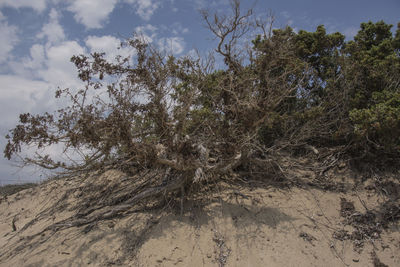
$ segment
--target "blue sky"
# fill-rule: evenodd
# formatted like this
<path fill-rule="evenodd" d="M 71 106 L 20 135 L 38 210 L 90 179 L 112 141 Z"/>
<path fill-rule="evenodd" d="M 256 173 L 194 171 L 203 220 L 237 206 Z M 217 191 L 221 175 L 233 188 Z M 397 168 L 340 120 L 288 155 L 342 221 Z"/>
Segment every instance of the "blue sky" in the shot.
<path fill-rule="evenodd" d="M 95 51 L 106 52 L 111 58 L 119 53 L 126 55 L 133 53 L 128 49 L 116 50 L 121 41 L 136 32 L 140 32 L 154 45 L 160 49 L 171 51 L 177 56 L 189 54 L 194 48 L 204 52 L 213 49 L 212 37 L 205 27 L 198 10 L 207 8 L 212 12 L 226 12 L 229 8 L 229 0 L 214 1 L 208 0 L 0 0 L 0 144 L 2 152 L 6 142 L 4 135 L 16 124 L 19 114 L 23 112 L 37 113 L 54 110 L 58 105 L 54 100 L 54 92 L 57 87 L 79 87 L 75 69 L 68 59 L 75 54 L 87 54 Z M 296 29 L 314 30 L 319 24 L 324 24 L 329 32 L 341 31 L 349 40 L 356 34 L 361 22 L 383 20 L 388 23 L 396 25 L 400 20 L 400 0 L 363 1 L 359 0 L 275 0 L 259 1 L 242 1 L 243 10 L 254 5 L 255 14 L 262 16 L 271 10 L 275 16 L 275 27 L 279 28 L 288 25 Z M 40 172 L 34 172 L 31 168 L 21 172 L 4 159 L 0 159 L 0 183 L 6 183 L 17 181 L 36 180 L 40 179 Z M 54 149 L 51 153 L 60 153 L 59 149 Z"/>

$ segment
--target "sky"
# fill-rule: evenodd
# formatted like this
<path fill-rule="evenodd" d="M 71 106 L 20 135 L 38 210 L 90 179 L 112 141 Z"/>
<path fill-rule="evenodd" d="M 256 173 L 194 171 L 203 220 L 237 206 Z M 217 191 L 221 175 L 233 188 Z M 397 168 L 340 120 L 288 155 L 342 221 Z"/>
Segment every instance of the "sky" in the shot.
<path fill-rule="evenodd" d="M 132 51 L 126 48 L 118 49 L 120 42 L 132 36 L 133 32 L 140 33 L 157 48 L 181 56 L 192 53 L 196 49 L 202 52 L 212 51 L 214 42 L 198 10 L 208 9 L 212 12 L 227 12 L 229 8 L 229 0 L 41 0 L 0 0 L 0 152 L 4 149 L 6 142 L 5 136 L 18 122 L 18 114 L 27 112 L 36 114 L 55 110 L 60 104 L 53 98 L 56 88 L 79 88 L 76 69 L 70 61 L 71 55 L 88 54 L 92 52 L 105 52 L 109 60 L 120 54 L 126 56 L 131 55 Z M 280 28 L 288 25 L 297 30 L 303 29 L 310 31 L 315 30 L 317 26 L 323 24 L 329 32 L 341 31 L 349 41 L 353 38 L 362 22 L 383 20 L 387 23 L 395 25 L 400 21 L 400 0 L 292 0 L 246 1 L 242 0 L 242 10 L 252 7 L 257 16 L 264 16 L 271 11 L 275 17 L 274 27 Z M 13 161 L 8 161 L 0 157 L 0 184 L 34 181 L 38 181 L 46 177 L 39 170 L 30 168 L 19 170 Z M 59 149 L 52 153 L 61 153 Z"/>

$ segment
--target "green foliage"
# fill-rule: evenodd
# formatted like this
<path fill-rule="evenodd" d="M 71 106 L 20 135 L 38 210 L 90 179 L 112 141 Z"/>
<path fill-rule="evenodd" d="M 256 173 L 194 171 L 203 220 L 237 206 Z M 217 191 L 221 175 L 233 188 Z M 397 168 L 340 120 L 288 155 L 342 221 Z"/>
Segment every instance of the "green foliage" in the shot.
<path fill-rule="evenodd" d="M 327 34 L 323 25 L 317 27 L 315 32 L 300 30 L 296 35 L 290 27 L 274 31 L 272 38 L 264 40 L 259 36 L 253 41 L 254 49 L 261 54 L 255 62 L 257 67 L 264 76 L 259 76 L 260 84 L 266 87 L 271 76 L 265 77 L 266 70 L 275 69 L 274 73 L 288 71 L 290 77 L 301 77 L 290 62 L 300 67 L 302 73 L 310 73 L 299 87 L 289 109 L 282 109 L 279 119 L 279 123 L 266 123 L 261 135 L 268 142 L 288 133 L 301 132 L 304 139 L 321 145 L 331 143 L 340 144 L 353 143 L 349 148 L 354 152 L 363 154 L 367 151 L 377 154 L 385 153 L 392 155 L 399 154 L 399 134 L 400 128 L 399 121 L 400 111 L 398 106 L 400 86 L 400 27 L 394 37 L 391 31 L 392 26 L 380 21 L 376 23 L 369 22 L 361 24 L 361 29 L 352 41 L 346 42 L 343 34 L 337 33 Z M 269 63 L 275 55 L 288 61 L 280 60 L 279 67 L 275 68 Z M 285 57 L 273 48 L 278 46 L 284 48 Z M 305 132 L 312 133 L 306 136 Z"/>
<path fill-rule="evenodd" d="M 350 117 L 354 125 L 355 133 L 359 140 L 366 140 L 379 149 L 384 149 L 386 152 L 399 153 L 400 149 L 400 92 L 391 92 L 386 90 L 382 92 L 375 92 L 372 97 L 372 99 L 375 103 L 364 109 L 353 109 L 350 113 Z"/>
<path fill-rule="evenodd" d="M 400 65 L 400 59 L 396 42 L 390 30 L 392 26 L 381 21 L 374 24 L 371 22 L 361 24 L 361 29 L 355 37 L 353 41 L 348 42 L 344 50 L 347 55 L 347 67 L 349 83 L 352 88 L 352 108 L 367 108 L 371 103 L 373 92 L 381 92 L 384 90 L 398 90 L 396 83 L 399 79 Z"/>
<path fill-rule="evenodd" d="M 367 148 L 369 147 L 375 151 L 379 151 L 391 154 L 399 154 L 399 134 L 400 130 L 399 117 L 400 111 L 399 107 L 400 95 L 400 56 L 398 46 L 399 27 L 396 36 L 393 36 L 391 29 L 392 25 L 385 24 L 382 20 L 376 23 L 369 22 L 361 24 L 361 28 L 354 40 L 347 43 L 344 49 L 347 55 L 345 68 L 347 73 L 347 77 L 346 81 L 351 98 L 349 117 L 353 125 L 356 139 Z"/>
<path fill-rule="evenodd" d="M 323 24 L 317 27 L 316 32 L 309 32 L 302 30 L 300 30 L 295 39 L 297 53 L 299 57 L 311 65 L 316 71 L 319 78 L 325 81 L 337 75 L 338 69 L 338 58 L 340 54 L 340 50 L 344 43 L 344 35 L 338 32 L 331 34 L 327 34 Z"/>

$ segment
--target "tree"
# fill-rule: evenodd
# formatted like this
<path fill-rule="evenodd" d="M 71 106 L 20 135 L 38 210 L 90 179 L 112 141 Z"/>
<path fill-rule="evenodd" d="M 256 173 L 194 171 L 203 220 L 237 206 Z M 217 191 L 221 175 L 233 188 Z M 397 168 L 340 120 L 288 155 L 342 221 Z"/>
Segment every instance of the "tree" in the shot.
<path fill-rule="evenodd" d="M 400 141 L 399 137 L 400 131 L 400 71 L 399 34 L 400 30 L 399 25 L 395 37 L 390 30 L 392 26 L 380 21 L 376 23 L 369 22 L 361 24 L 361 29 L 355 37 L 353 41 L 348 42 L 344 50 L 348 57 L 344 68 L 346 72 L 346 82 L 349 88 L 351 96 L 350 111 L 349 115 L 354 127 L 354 131 L 359 143 L 364 145 L 365 153 L 375 154 L 383 151 L 392 157 L 398 155 L 400 146 Z"/>
<path fill-rule="evenodd" d="M 400 123 L 399 28 L 394 38 L 385 22 L 364 23 L 354 40 L 346 43 L 341 33 L 328 34 L 322 25 L 313 32 L 300 31 L 296 33 L 289 27 L 275 30 L 253 17 L 251 9 L 243 14 L 238 1 L 232 1 L 231 16 L 201 12 L 206 24 L 217 40 L 216 54 L 221 57 L 226 66 L 216 70 L 210 58 L 175 57 L 161 53 L 138 37 L 129 38 L 124 45 L 130 46 L 137 52 L 134 58 L 116 58 L 116 63 L 106 62 L 104 54 L 80 55 L 71 59 L 78 69 L 78 76 L 85 84 L 84 88 L 76 91 L 70 89 L 58 90 L 55 97 L 67 96 L 73 104 L 52 114 L 48 113 L 42 115 L 20 114 L 20 123 L 11 132 L 4 153 L 9 159 L 28 145 L 40 148 L 62 143 L 66 150 L 73 150 L 84 156 L 80 162 L 59 162 L 46 155 L 37 154 L 23 159 L 25 163 L 35 164 L 48 169 L 64 170 L 68 173 L 80 173 L 117 168 L 126 172 L 153 169 L 163 173 L 150 182 L 134 189 L 135 194 L 106 216 L 120 212 L 138 201 L 151 197 L 179 192 L 183 195 L 185 188 L 211 180 L 217 181 L 228 174 L 244 171 L 251 174 L 257 171 L 281 173 L 285 171 L 279 164 L 279 152 L 285 151 L 289 154 L 298 151 L 318 153 L 317 148 L 331 147 L 330 153 L 353 152 L 360 147 L 369 152 L 372 143 L 376 156 L 388 153 L 396 159 L 400 157 L 399 144 Z M 242 44 L 254 30 L 259 33 L 252 37 L 251 45 L 243 49 Z"/>

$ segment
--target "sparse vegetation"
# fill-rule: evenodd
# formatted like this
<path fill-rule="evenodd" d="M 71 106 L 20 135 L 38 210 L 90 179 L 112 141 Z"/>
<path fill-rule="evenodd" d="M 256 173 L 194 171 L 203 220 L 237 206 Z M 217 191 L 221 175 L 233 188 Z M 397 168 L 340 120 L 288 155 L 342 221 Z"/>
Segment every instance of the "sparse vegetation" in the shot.
<path fill-rule="evenodd" d="M 38 186 L 38 184 L 34 183 L 25 183 L 23 184 L 12 184 L 8 185 L 0 186 L 0 196 L 8 196 L 16 193 L 20 191 Z"/>

